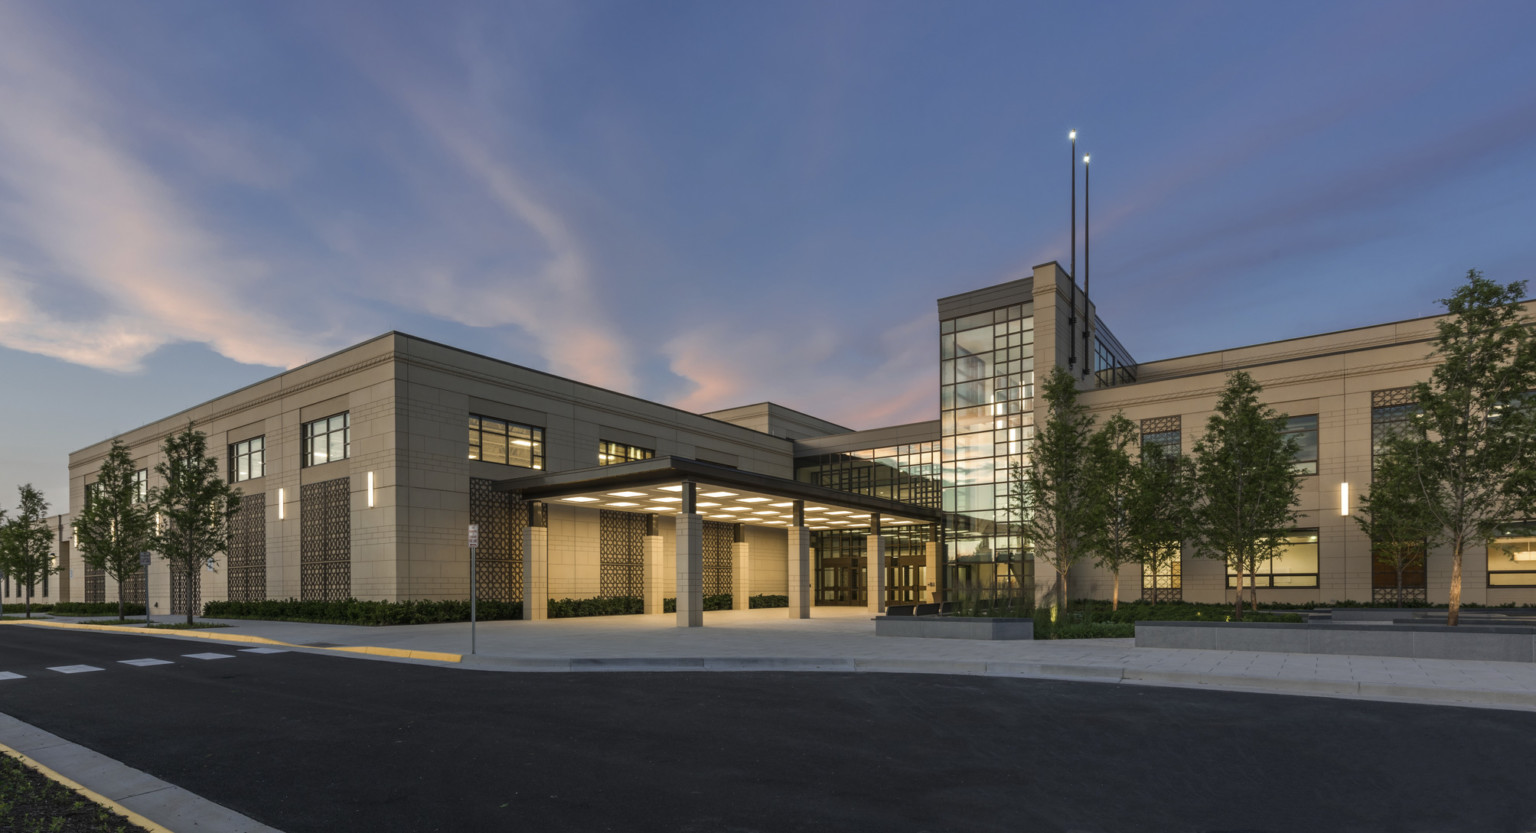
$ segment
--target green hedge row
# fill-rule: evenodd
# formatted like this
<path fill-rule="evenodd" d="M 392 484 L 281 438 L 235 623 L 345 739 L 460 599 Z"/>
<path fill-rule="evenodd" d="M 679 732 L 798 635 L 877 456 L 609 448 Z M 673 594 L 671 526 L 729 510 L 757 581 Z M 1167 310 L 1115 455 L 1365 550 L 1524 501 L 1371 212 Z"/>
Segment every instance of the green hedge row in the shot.
<path fill-rule="evenodd" d="M 470 603 L 466 600 L 385 602 L 349 599 L 342 601 L 304 601 L 291 599 L 254 602 L 211 601 L 204 604 L 202 616 L 210 618 L 246 619 L 308 622 L 330 624 L 381 625 L 423 624 L 470 621 Z M 635 614 L 643 613 L 643 600 L 637 597 L 602 598 L 549 600 L 547 611 L 548 618 L 567 618 Z M 481 600 L 476 607 L 477 618 L 484 621 L 522 619 L 522 603 Z M 788 597 L 783 595 L 758 595 L 749 598 L 751 608 L 788 607 Z M 704 596 L 704 610 L 731 610 L 732 598 L 730 594 Z M 116 614 L 116 605 L 74 605 L 70 607 L 92 608 L 81 615 Z M 675 612 L 675 599 L 665 599 L 665 612 Z M 143 606 L 129 606 L 129 614 L 144 615 Z"/>
<path fill-rule="evenodd" d="M 43 612 L 64 616 L 80 616 L 117 615 L 119 611 L 117 601 L 101 603 L 65 602 L 50 604 L 34 604 L 31 609 L 34 613 Z M 124 614 L 142 616 L 146 612 L 143 604 L 128 603 L 124 605 Z"/>
<path fill-rule="evenodd" d="M 469 621 L 471 604 L 466 600 L 384 602 L 349 599 L 341 601 L 305 601 L 290 599 L 254 602 L 211 601 L 204 604 L 203 616 L 212 618 L 255 619 L 333 624 L 384 625 L 424 624 Z M 481 600 L 477 606 L 477 618 L 481 620 L 521 619 L 523 604 Z"/>
<path fill-rule="evenodd" d="M 575 600 L 571 599 L 550 600 L 549 618 L 569 618 L 592 616 L 638 614 L 643 613 L 643 600 L 638 597 L 614 597 Z M 768 608 L 788 608 L 788 595 L 759 594 L 749 598 L 749 607 L 753 609 Z M 703 611 L 731 610 L 733 605 L 733 594 L 712 594 L 703 596 Z M 663 613 L 676 613 L 676 598 L 665 598 L 663 602 Z"/>

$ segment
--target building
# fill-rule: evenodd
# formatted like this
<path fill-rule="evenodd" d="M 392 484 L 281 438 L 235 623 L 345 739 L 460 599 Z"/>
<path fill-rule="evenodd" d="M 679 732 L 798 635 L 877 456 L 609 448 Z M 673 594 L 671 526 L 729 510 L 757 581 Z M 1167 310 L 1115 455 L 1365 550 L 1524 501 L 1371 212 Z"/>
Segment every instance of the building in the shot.
<path fill-rule="evenodd" d="M 227 478 L 243 492 L 228 556 L 201 577 L 200 599 L 464 599 L 470 592 L 469 526 L 478 527 L 475 575 L 481 599 L 628 597 L 655 614 L 676 598 L 680 625 L 700 624 L 702 597 L 729 594 L 736 608 L 755 595 L 787 596 L 791 616 L 806 616 L 813 605 L 883 605 L 932 600 L 946 582 L 972 575 L 1031 582 L 1033 562 L 1008 521 L 1008 471 L 1025 456 L 1035 428 L 1035 373 L 1059 364 L 1081 374 L 1085 402 L 1099 418 L 1120 411 L 1141 426 L 1142 441 L 1189 453 L 1231 371 L 1245 369 L 1263 386 L 1266 403 L 1289 415 L 1304 476 L 1298 523 L 1287 549 L 1259 572 L 1260 597 L 1290 602 L 1380 599 L 1393 578 L 1372 564 L 1368 542 L 1351 519 L 1348 494 L 1369 484 L 1373 442 L 1409 413 L 1407 386 L 1429 377 L 1435 318 L 1411 320 L 1137 365 L 1057 263 L 1047 263 L 1027 278 L 938 300 L 940 374 L 938 420 L 858 432 L 769 402 L 700 415 L 392 332 L 122 435 L 150 479 L 164 437 L 193 421 L 225 455 Z M 1463 600 L 1487 604 L 1536 601 L 1536 570 L 1510 556 L 1533 539 L 1511 538 L 1465 557 Z M 1229 600 L 1233 583 L 1223 564 L 1186 553 L 1179 563 L 1157 577 L 1122 570 L 1123 593 L 1202 601 Z M 107 579 L 71 562 L 67 517 L 61 517 L 59 599 L 87 601 L 116 599 Z M 70 506 L 79 508 L 111 439 L 70 454 Z M 182 613 L 180 588 L 159 561 L 149 569 L 149 599 L 158 612 Z M 1410 577 L 1418 599 L 1446 600 L 1449 559 L 1431 556 L 1426 570 Z M 1109 575 L 1079 567 L 1070 592 L 1079 596 L 1108 597 Z M 541 619 L 545 605 L 531 604 L 524 615 Z M 142 579 L 127 590 L 143 599 Z"/>

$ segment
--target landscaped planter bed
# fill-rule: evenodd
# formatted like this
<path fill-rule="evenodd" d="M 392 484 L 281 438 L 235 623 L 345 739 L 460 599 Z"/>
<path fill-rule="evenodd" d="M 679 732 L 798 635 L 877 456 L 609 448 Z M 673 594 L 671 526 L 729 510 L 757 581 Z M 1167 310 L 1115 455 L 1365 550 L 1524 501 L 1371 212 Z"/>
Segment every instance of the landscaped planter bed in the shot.
<path fill-rule="evenodd" d="M 876 617 L 876 636 L 988 640 L 1032 640 L 1034 636 L 1034 621 L 1027 618 L 1002 618 L 898 615 Z"/>
<path fill-rule="evenodd" d="M 1136 626 L 1136 647 L 1403 657 L 1433 659 L 1458 659 L 1524 662 L 1536 662 L 1536 628 L 1512 626 L 1409 624 L 1353 625 L 1266 623 L 1138 622 Z"/>

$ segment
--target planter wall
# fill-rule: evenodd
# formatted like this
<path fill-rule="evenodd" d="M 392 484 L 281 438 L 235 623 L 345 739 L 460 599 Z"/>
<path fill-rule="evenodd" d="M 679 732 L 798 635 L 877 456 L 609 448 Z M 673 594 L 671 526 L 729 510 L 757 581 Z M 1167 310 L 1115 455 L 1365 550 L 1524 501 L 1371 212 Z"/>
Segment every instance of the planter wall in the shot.
<path fill-rule="evenodd" d="M 1261 623 L 1141 622 L 1136 623 L 1136 647 L 1404 657 L 1413 658 L 1536 662 L 1536 628 L 1505 626 L 1457 626 L 1422 624 L 1372 625 Z"/>
<path fill-rule="evenodd" d="M 883 616 L 876 618 L 876 635 L 882 637 L 900 637 L 993 640 L 1032 640 L 1034 631 L 1033 619 L 1015 618 L 979 618 L 924 616 Z"/>

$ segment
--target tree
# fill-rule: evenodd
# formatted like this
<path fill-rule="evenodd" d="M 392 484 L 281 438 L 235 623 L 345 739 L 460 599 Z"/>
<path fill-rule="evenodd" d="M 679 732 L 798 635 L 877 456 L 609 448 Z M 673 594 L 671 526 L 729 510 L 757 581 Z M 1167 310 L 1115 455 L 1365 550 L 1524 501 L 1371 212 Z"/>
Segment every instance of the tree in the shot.
<path fill-rule="evenodd" d="M 1372 482 L 1362 495 L 1355 519 L 1360 529 L 1370 538 L 1373 559 L 1395 569 L 1397 604 L 1402 606 L 1404 594 L 1404 574 L 1407 569 L 1424 564 L 1429 549 L 1439 543 L 1440 527 L 1434 515 L 1429 512 L 1421 483 L 1407 444 L 1395 437 L 1386 439 L 1385 446 L 1375 458 Z"/>
<path fill-rule="evenodd" d="M 1530 514 L 1534 505 L 1536 407 L 1529 395 L 1536 386 L 1536 336 L 1520 302 L 1527 289 L 1524 280 L 1502 286 L 1469 269 L 1466 284 L 1442 302 L 1450 315 L 1437 323 L 1436 352 L 1441 359 L 1428 382 L 1413 386 L 1419 411 L 1402 438 L 1403 450 L 1415 470 L 1425 508 L 1451 549 L 1452 565 L 1447 624 L 1457 625 L 1461 600 L 1463 555 L 1469 544 L 1487 545 L 1496 534 L 1499 523 Z"/>
<path fill-rule="evenodd" d="M 187 623 L 193 624 L 195 592 L 200 569 L 213 566 L 218 555 L 227 553 L 229 540 L 229 516 L 238 506 L 240 493 L 226 484 L 218 475 L 218 460 L 206 455 L 206 437 L 190 423 L 183 432 L 167 437 L 162 448 L 164 460 L 154 468 L 163 484 L 151 491 L 151 506 L 162 521 L 154 542 L 159 555 L 168 562 L 172 573 L 185 579 Z"/>
<path fill-rule="evenodd" d="M 1180 455 L 1167 453 L 1162 445 L 1154 443 L 1143 446 L 1140 464 L 1133 470 L 1133 485 L 1128 506 L 1131 550 L 1142 566 L 1144 575 L 1160 575 L 1170 563 L 1176 562 L 1182 551 L 1182 544 L 1191 529 L 1193 500 L 1193 473 L 1190 461 Z M 1153 601 L 1158 601 L 1158 594 L 1153 593 Z"/>
<path fill-rule="evenodd" d="M 1273 557 L 1281 547 L 1285 533 L 1294 521 L 1300 475 L 1292 467 L 1297 442 L 1285 434 L 1286 417 L 1259 403 L 1257 395 L 1262 389 L 1245 371 L 1232 372 L 1202 438 L 1194 446 L 1196 496 L 1194 536 L 1197 549 L 1202 555 L 1223 560 L 1236 575 L 1237 585 L 1234 620 L 1241 621 L 1244 575 L 1252 576 L 1259 562 Z M 1250 577 L 1255 603 L 1258 583 Z"/>
<path fill-rule="evenodd" d="M 1120 571 L 1123 566 L 1138 560 L 1133 531 L 1133 506 L 1137 471 L 1130 450 L 1139 438 L 1138 428 L 1121 414 L 1117 412 L 1089 438 L 1086 466 L 1087 496 L 1098 504 L 1095 510 L 1100 522 L 1089 529 L 1085 542 L 1097 565 L 1110 571 L 1113 577 L 1112 610 L 1118 610 L 1120 591 Z"/>
<path fill-rule="evenodd" d="M 1096 505 L 1089 497 L 1084 467 L 1093 420 L 1077 400 L 1076 379 L 1072 374 L 1057 365 L 1045 381 L 1043 393 L 1047 416 L 1037 433 L 1029 464 L 1024 472 L 1021 494 L 1024 537 L 1033 545 L 1035 559 L 1052 567 L 1055 573 L 1052 589 L 1054 617 L 1065 605 L 1069 573 L 1072 566 L 1087 553 L 1085 542 L 1095 521 Z"/>
<path fill-rule="evenodd" d="M 153 516 L 135 478 L 136 472 L 127 445 L 115 439 L 98 473 L 98 480 L 87 489 L 85 507 L 75 522 L 75 540 L 83 561 L 89 567 L 102 570 L 118 584 L 120 622 L 125 619 L 124 583 L 141 568 L 140 554 L 151 549 L 154 543 Z"/>
<path fill-rule="evenodd" d="M 48 505 L 41 492 L 27 484 L 19 487 L 20 503 L 15 515 L 0 527 L 0 570 L 9 575 L 25 590 L 26 617 L 31 618 L 33 587 L 47 574 L 60 572 L 54 564 L 52 548 L 55 533 L 44 523 Z"/>

